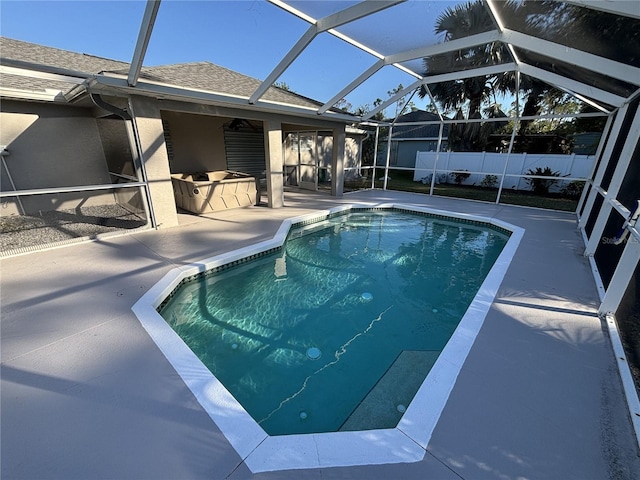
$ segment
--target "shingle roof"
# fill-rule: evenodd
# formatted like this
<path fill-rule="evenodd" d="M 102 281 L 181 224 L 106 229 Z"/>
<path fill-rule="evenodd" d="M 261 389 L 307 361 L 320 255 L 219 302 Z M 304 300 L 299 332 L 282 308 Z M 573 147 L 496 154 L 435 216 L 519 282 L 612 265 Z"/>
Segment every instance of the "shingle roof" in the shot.
<path fill-rule="evenodd" d="M 209 62 L 195 62 L 142 68 L 140 76 L 140 80 L 149 80 L 189 88 L 204 90 L 245 97 L 250 97 L 257 88 L 261 85 L 262 81 Z M 271 87 L 262 98 L 266 100 L 316 108 L 322 105 L 320 103 L 299 95 L 276 87 Z M 128 74 L 128 68 L 124 70 L 117 70 L 112 73 Z"/>
<path fill-rule="evenodd" d="M 105 70 L 119 69 L 128 67 L 127 62 L 121 62 L 90 55 L 40 45 L 4 37 L 0 37 L 0 55 L 3 65 L 8 60 L 20 61 L 84 73 L 88 75 L 98 73 Z M 0 87 L 11 88 L 36 92 L 41 92 L 47 89 L 59 90 L 65 92 L 72 88 L 74 84 L 52 80 L 7 74 L 3 74 L 0 78 Z"/>
<path fill-rule="evenodd" d="M 65 92 L 73 86 L 66 82 L 62 82 L 58 81 L 41 79 L 3 73 L 0 77 L 0 87 L 1 87 L 33 92 L 43 92 L 48 89 Z"/>
<path fill-rule="evenodd" d="M 104 58 L 91 55 L 64 50 L 17 40 L 4 37 L 0 37 L 0 56 L 4 59 L 9 59 L 20 60 L 49 66 L 53 66 L 88 73 L 97 73 L 106 70 L 113 70 L 127 67 L 129 63 Z"/>
<path fill-rule="evenodd" d="M 208 62 L 197 62 L 153 67 L 144 67 L 141 72 L 140 79 L 169 84 L 188 89 L 196 89 L 238 96 L 250 97 L 262 82 L 259 80 Z M 0 36 L 0 56 L 3 60 L 14 60 L 81 72 L 90 75 L 106 72 L 124 75 L 128 75 L 129 63 L 94 56 L 31 43 Z M 0 79 L 0 86 L 5 87 L 38 92 L 47 89 L 61 90 L 65 92 L 71 89 L 74 85 L 58 81 L 4 74 Z M 262 98 L 265 100 L 300 106 L 315 108 L 320 107 L 320 103 L 294 93 L 272 86 Z"/>

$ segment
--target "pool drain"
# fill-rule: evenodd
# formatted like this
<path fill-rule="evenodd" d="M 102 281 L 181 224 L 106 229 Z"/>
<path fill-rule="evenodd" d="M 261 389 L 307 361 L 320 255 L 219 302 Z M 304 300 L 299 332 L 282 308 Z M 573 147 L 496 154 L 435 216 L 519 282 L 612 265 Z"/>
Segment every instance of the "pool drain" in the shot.
<path fill-rule="evenodd" d="M 403 413 L 405 413 L 406 409 L 405 405 L 401 404 L 398 404 L 396 408 L 398 412 Z"/>
<path fill-rule="evenodd" d="M 365 292 L 361 294 L 361 296 L 362 300 L 367 301 L 368 301 L 372 300 L 373 296 L 372 294 L 368 292 Z"/>
<path fill-rule="evenodd" d="M 305 420 L 307 417 L 308 416 L 306 412 L 305 411 L 301 411 L 303 412 L 300 412 L 299 417 L 301 420 Z"/>
<path fill-rule="evenodd" d="M 321 350 L 315 347 L 311 347 L 306 351 L 306 355 L 309 359 L 314 360 L 320 358 L 321 354 Z"/>

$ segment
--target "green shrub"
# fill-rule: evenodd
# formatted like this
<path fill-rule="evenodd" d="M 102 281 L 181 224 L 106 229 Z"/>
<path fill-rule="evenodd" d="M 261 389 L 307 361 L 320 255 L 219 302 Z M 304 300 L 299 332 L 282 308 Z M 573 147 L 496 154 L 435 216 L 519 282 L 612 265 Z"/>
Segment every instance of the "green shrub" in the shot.
<path fill-rule="evenodd" d="M 584 187 L 585 182 L 583 181 L 575 180 L 568 183 L 562 187 L 561 192 L 562 195 L 568 198 L 578 198 L 581 194 Z"/>
<path fill-rule="evenodd" d="M 480 183 L 480 187 L 485 188 L 494 188 L 496 187 L 498 182 L 498 178 L 496 175 L 488 174 L 483 179 Z"/>
<path fill-rule="evenodd" d="M 461 171 L 454 171 L 449 173 L 449 174 L 456 184 L 459 185 L 465 180 L 470 177 L 471 174 L 468 171 L 465 170 Z"/>
<path fill-rule="evenodd" d="M 524 179 L 529 185 L 534 193 L 541 194 L 548 194 L 550 187 L 557 183 L 558 179 L 546 178 L 525 178 Z M 530 175 L 552 177 L 559 177 L 560 172 L 551 170 L 549 166 L 542 169 L 541 167 L 537 167 L 535 171 L 531 169 L 528 170 L 525 175 Z"/>

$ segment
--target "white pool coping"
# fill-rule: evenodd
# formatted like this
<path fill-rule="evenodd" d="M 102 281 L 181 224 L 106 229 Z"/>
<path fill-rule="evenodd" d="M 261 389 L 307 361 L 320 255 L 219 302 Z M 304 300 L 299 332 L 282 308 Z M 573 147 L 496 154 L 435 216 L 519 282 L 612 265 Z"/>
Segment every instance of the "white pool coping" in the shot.
<path fill-rule="evenodd" d="M 524 234 L 524 229 L 496 219 L 423 207 L 392 203 L 346 205 L 284 220 L 276 234 L 272 239 L 209 258 L 189 265 L 176 267 L 151 288 L 131 309 L 164 355 L 248 467 L 254 473 L 269 471 L 330 467 L 418 462 L 424 458 L 429 441 L 463 365 Z M 267 434 L 205 366 L 159 314 L 156 309 L 183 279 L 252 255 L 282 246 L 292 225 L 359 208 L 396 209 L 487 223 L 511 231 L 511 235 L 456 329 L 413 399 L 396 428 L 360 431 L 272 436 Z"/>

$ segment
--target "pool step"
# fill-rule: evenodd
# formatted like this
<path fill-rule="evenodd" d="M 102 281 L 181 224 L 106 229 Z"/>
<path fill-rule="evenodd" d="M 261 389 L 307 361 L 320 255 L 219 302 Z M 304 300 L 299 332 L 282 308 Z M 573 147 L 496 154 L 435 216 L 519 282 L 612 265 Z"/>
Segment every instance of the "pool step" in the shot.
<path fill-rule="evenodd" d="M 382 428 L 395 428 L 403 414 L 398 408 L 399 405 L 407 407 L 437 359 L 440 351 L 402 351 L 386 372 L 378 381 L 341 427 L 339 431 L 352 431 Z"/>

